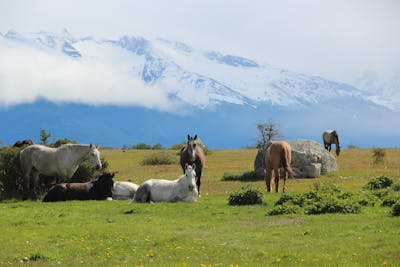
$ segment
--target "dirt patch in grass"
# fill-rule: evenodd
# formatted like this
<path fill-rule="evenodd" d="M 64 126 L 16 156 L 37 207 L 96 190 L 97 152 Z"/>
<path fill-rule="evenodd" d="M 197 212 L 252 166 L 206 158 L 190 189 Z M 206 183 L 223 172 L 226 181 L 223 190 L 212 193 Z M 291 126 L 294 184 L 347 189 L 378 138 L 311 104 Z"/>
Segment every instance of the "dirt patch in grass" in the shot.
<path fill-rule="evenodd" d="M 282 218 L 280 219 L 271 220 L 259 221 L 252 221 L 246 220 L 239 222 L 242 226 L 243 225 L 251 227 L 256 227 L 273 226 L 277 226 L 296 225 L 303 225 L 305 222 L 305 220 L 300 218 Z"/>

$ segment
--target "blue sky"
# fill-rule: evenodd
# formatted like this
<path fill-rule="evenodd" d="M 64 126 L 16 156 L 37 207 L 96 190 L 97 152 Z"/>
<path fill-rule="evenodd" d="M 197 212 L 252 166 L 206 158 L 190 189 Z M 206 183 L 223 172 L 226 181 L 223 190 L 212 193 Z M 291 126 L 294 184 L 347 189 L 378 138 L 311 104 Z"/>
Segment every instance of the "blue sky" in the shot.
<path fill-rule="evenodd" d="M 308 0 L 301 1 L 287 0 L 276 1 L 262 0 L 251 1 L 239 0 L 204 0 L 200 1 L 160 0 L 138 1 L 119 0 L 113 1 L 76 1 L 40 0 L 32 1 L 16 0 L 10 1 L 0 0 L 0 32 L 4 33 L 10 29 L 24 33 L 42 30 L 53 32 L 61 32 L 64 27 L 77 36 L 94 35 L 107 38 L 117 38 L 125 34 L 144 36 L 148 38 L 161 37 L 184 42 L 194 47 L 211 49 L 255 59 L 274 65 L 303 73 L 319 75 L 331 79 L 351 83 L 366 70 L 376 71 L 381 77 L 400 73 L 400 35 L 399 31 L 400 19 L 400 2 L 396 0 L 346 0 L 330 1 Z"/>

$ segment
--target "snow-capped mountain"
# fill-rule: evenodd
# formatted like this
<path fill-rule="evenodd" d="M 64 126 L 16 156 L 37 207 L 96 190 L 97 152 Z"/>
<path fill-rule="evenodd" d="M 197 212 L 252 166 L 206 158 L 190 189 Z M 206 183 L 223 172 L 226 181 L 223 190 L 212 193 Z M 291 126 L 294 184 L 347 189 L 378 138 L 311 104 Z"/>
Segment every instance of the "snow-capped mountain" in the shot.
<path fill-rule="evenodd" d="M 183 102 L 203 109 L 225 103 L 241 105 L 247 105 L 255 107 L 266 104 L 292 108 L 306 108 L 314 104 L 320 104 L 326 101 L 345 98 L 352 98 L 364 101 L 367 105 L 373 103 L 390 108 L 400 109 L 400 105 L 391 104 L 391 97 L 386 95 L 377 96 L 347 84 L 328 80 L 323 78 L 294 72 L 245 58 L 213 51 L 195 49 L 183 43 L 162 39 L 151 40 L 135 36 L 124 36 L 117 40 L 103 39 L 91 37 L 75 38 L 65 29 L 61 34 L 55 34 L 42 31 L 34 34 L 20 34 L 14 31 L 8 32 L 1 36 L 7 40 L 23 43 L 39 49 L 56 51 L 76 60 L 86 60 L 95 59 L 102 62 L 107 62 L 132 76 L 136 77 L 150 87 L 155 87 L 170 96 Z"/>

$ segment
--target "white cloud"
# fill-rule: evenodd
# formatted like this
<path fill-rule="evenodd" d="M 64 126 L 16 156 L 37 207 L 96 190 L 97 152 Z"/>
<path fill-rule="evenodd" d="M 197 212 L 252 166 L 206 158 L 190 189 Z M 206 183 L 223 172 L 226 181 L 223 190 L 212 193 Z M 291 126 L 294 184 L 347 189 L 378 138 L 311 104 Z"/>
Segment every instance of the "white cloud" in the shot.
<path fill-rule="evenodd" d="M 9 41 L 3 39 L 0 43 L 0 106 L 10 106 L 26 102 L 32 102 L 40 98 L 46 99 L 55 102 L 77 102 L 98 105 L 106 104 L 119 105 L 131 105 L 166 111 L 172 111 L 177 108 L 177 103 L 168 97 L 167 93 L 155 86 L 147 86 L 138 77 L 126 72 L 109 62 L 90 57 L 83 59 L 74 59 L 54 50 L 47 50 L 39 49 Z"/>

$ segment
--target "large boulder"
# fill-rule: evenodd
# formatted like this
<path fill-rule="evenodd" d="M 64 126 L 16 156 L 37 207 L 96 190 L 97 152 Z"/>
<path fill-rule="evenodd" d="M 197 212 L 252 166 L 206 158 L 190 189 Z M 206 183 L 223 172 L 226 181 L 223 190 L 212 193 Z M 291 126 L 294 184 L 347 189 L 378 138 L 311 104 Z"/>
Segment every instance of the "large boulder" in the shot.
<path fill-rule="evenodd" d="M 336 160 L 334 156 L 322 147 L 322 145 L 317 142 L 310 140 L 299 139 L 292 141 L 288 141 L 291 147 L 292 155 L 291 167 L 296 174 L 296 177 L 301 178 L 316 178 L 320 176 L 320 174 L 325 174 L 332 171 L 338 171 L 338 168 Z M 257 176 L 264 176 L 264 160 L 265 150 L 260 149 L 257 154 L 254 164 L 254 170 Z"/>

